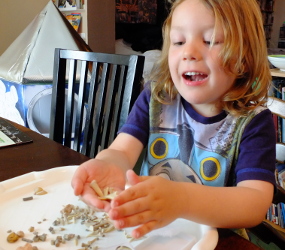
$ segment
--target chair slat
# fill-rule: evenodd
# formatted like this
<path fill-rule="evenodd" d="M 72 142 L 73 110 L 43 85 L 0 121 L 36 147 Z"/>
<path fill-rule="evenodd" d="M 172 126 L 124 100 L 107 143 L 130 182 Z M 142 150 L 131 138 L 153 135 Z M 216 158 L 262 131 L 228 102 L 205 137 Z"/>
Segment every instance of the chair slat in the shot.
<path fill-rule="evenodd" d="M 114 139 L 116 135 L 116 131 L 118 131 L 120 122 L 120 119 L 122 119 L 122 107 L 123 97 L 125 89 L 125 85 L 124 84 L 126 80 L 126 78 L 127 66 L 121 64 L 120 71 L 117 78 L 118 84 L 117 83 L 118 88 L 117 92 L 121 94 L 119 95 L 117 95 L 116 98 L 114 108 L 114 120 L 117 122 L 111 123 L 109 140 L 108 143 L 109 144 L 110 144 L 113 137 Z"/>
<path fill-rule="evenodd" d="M 78 100 L 76 110 L 75 129 L 74 127 L 75 132 L 74 137 L 74 144 L 73 148 L 77 151 L 81 150 L 80 149 L 80 146 L 82 130 L 84 115 L 86 115 L 85 109 L 85 105 L 84 105 L 87 94 L 87 85 L 84 83 L 87 81 L 88 67 L 88 62 L 86 61 L 81 61 L 80 78 L 79 86 L 78 91 Z"/>
<path fill-rule="evenodd" d="M 98 83 L 98 89 L 96 97 L 95 108 L 94 112 L 95 118 L 95 123 L 92 136 L 92 141 L 90 154 L 94 155 L 95 151 L 99 151 L 98 146 L 103 146 L 100 144 L 101 138 L 101 134 L 104 123 L 104 104 L 106 97 L 107 90 L 108 84 L 108 75 L 110 70 L 110 66 L 106 63 L 105 64 L 104 62 L 101 75 L 100 73 L 101 78 Z"/>
<path fill-rule="evenodd" d="M 90 153 L 90 149 L 89 140 L 92 136 L 93 129 L 93 125 L 92 123 L 94 119 L 95 101 L 97 91 L 98 87 L 99 77 L 99 68 L 100 66 L 98 62 L 94 62 L 92 68 L 92 73 L 90 81 L 90 86 L 88 98 L 87 107 L 86 122 L 84 132 L 84 138 L 83 140 L 81 153 L 85 155 L 89 155 Z"/>
<path fill-rule="evenodd" d="M 114 108 L 116 104 L 117 83 L 117 78 L 120 72 L 119 69 L 118 65 L 113 65 L 110 69 L 110 78 L 108 82 L 108 86 L 107 93 L 106 92 L 107 97 L 104 104 L 104 124 L 102 127 L 103 129 L 101 133 L 102 134 L 101 139 L 100 145 L 104 148 L 107 147 L 108 143 L 108 138 L 110 135 L 110 130 L 111 124 L 117 123 L 116 122 L 117 118 L 115 116 L 119 114 L 114 113 Z M 111 120 L 115 122 L 107 122 Z"/>
<path fill-rule="evenodd" d="M 65 113 L 65 126 L 64 141 L 64 145 L 68 147 L 71 147 L 72 129 L 73 120 L 74 106 L 74 87 L 75 83 L 77 62 L 74 60 L 70 60 L 69 67 L 69 74 L 67 92 L 67 96 Z M 62 97 L 65 98 L 65 97 L 66 96 Z"/>

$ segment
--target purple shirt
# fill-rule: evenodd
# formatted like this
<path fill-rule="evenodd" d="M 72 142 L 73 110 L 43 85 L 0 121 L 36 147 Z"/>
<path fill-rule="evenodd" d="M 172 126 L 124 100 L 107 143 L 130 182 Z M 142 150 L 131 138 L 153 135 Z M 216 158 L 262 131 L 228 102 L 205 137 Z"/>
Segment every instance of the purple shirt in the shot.
<path fill-rule="evenodd" d="M 149 88 L 145 88 L 137 100 L 125 124 L 119 132 L 127 133 L 135 137 L 148 147 L 147 157 L 141 171 L 141 175 L 161 175 L 172 180 L 195 182 L 215 186 L 231 186 L 243 180 L 262 180 L 275 184 L 275 154 L 276 134 L 271 112 L 265 108 L 259 107 L 247 117 L 236 118 L 223 111 L 214 117 L 205 117 L 198 114 L 179 94 L 172 105 L 165 105 L 159 104 L 152 99 Z"/>

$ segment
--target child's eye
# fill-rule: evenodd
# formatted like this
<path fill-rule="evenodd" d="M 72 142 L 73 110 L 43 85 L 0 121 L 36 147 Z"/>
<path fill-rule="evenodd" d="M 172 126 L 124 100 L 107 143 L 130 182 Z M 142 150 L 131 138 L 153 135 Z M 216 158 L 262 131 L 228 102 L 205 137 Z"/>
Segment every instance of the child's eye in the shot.
<path fill-rule="evenodd" d="M 220 41 L 212 41 L 214 42 L 210 41 L 205 41 L 203 42 L 207 45 L 217 45 L 221 43 Z"/>
<path fill-rule="evenodd" d="M 176 42 L 173 42 L 173 45 L 177 45 L 180 46 L 184 44 L 184 42 L 180 41 Z"/>

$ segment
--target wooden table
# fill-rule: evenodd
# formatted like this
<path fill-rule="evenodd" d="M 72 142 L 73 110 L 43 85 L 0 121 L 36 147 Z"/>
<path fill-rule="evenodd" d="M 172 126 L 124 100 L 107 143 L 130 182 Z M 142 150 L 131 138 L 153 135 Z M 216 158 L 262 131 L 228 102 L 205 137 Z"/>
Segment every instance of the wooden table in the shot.
<path fill-rule="evenodd" d="M 0 181 L 2 181 L 34 171 L 41 171 L 60 166 L 74 165 L 78 165 L 88 160 L 89 158 L 60 144 L 57 143 L 23 126 L 10 122 L 22 131 L 28 134 L 33 140 L 34 142 L 15 146 L 0 148 Z M 230 230 L 226 229 L 218 229 L 219 235 L 219 241 L 216 250 L 254 250 L 261 249 L 243 238 L 237 235 Z"/>
<path fill-rule="evenodd" d="M 2 181 L 34 171 L 40 171 L 52 168 L 61 166 L 74 165 L 78 165 L 88 160 L 89 158 L 54 141 L 47 138 L 40 134 L 20 125 L 11 122 L 13 125 L 21 130 L 31 137 L 33 141 L 32 143 L 23 144 L 19 145 L 0 148 L 0 181 Z"/>

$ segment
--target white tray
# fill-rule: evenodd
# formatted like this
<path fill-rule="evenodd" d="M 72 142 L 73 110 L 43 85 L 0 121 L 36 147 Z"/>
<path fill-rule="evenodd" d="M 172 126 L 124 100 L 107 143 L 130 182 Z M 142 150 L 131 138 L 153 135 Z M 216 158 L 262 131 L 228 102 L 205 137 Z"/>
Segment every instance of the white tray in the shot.
<path fill-rule="evenodd" d="M 77 166 L 67 166 L 52 169 L 40 172 L 32 172 L 0 183 L 0 250 L 14 250 L 19 246 L 24 246 L 26 242 L 19 240 L 15 243 L 8 243 L 6 239 L 8 235 L 8 229 L 16 232 L 22 230 L 25 234 L 25 238 L 32 239 L 34 235 L 28 230 L 32 225 L 39 234 L 47 233 L 47 240 L 44 242 L 36 242 L 31 244 L 38 247 L 39 250 L 51 250 L 55 249 L 60 250 L 76 250 L 81 248 L 81 243 L 86 243 L 93 238 L 86 237 L 90 232 L 86 232 L 86 227 L 78 223 L 61 226 L 65 228 L 63 232 L 56 231 L 56 234 L 51 234 L 48 229 L 52 226 L 56 229 L 58 227 L 51 225 L 55 220 L 60 217 L 60 211 L 65 205 L 70 204 L 86 207 L 86 205 L 82 202 L 73 194 L 73 190 L 70 183 L 74 172 Z M 115 250 L 117 246 L 123 245 L 128 246 L 132 249 L 141 250 L 146 249 L 150 250 L 185 249 L 214 249 L 218 240 L 218 235 L 217 230 L 209 227 L 178 218 L 177 220 L 165 227 L 154 231 L 141 240 L 130 242 L 122 231 L 115 231 L 108 233 L 94 244 L 105 250 Z M 69 233 L 73 233 L 81 236 L 77 247 L 73 241 L 68 241 L 58 247 L 52 246 L 50 243 L 51 239 L 55 239 L 57 235 L 63 235 Z M 33 194 L 35 187 L 41 187 L 49 193 L 41 196 Z M 23 197 L 33 196 L 33 200 L 27 201 L 23 201 Z M 131 233 L 131 229 L 126 229 L 127 233 Z"/>

